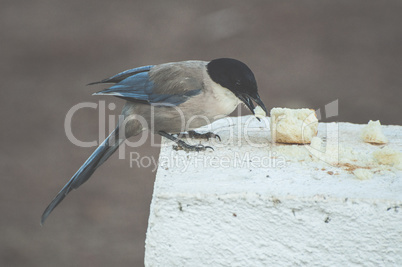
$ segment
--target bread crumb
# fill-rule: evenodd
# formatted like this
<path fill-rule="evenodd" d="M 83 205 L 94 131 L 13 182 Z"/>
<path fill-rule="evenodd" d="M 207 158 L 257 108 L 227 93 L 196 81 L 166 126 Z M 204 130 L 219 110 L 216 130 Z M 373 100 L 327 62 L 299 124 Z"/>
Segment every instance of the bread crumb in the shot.
<path fill-rule="evenodd" d="M 360 180 L 367 180 L 372 178 L 373 177 L 373 173 L 370 170 L 359 168 L 355 170 L 354 169 L 353 174 Z"/>
<path fill-rule="evenodd" d="M 277 108 L 273 108 L 270 113 L 271 117 L 271 130 L 272 142 L 292 144 L 310 144 L 313 137 L 317 136 L 318 121 L 314 110 L 310 109 L 299 109 Z"/>
<path fill-rule="evenodd" d="M 262 118 L 266 117 L 266 114 L 264 110 L 259 106 L 258 106 L 254 108 L 254 113 L 255 117 L 259 118 L 263 119 Z"/>
<path fill-rule="evenodd" d="M 402 170 L 402 153 L 387 147 L 384 148 L 373 152 L 373 156 L 378 163 L 380 164 L 392 166 Z"/>
<path fill-rule="evenodd" d="M 381 125 L 379 120 L 375 121 L 370 120 L 367 126 L 364 127 L 361 133 L 361 137 L 364 142 L 374 144 L 384 144 L 388 143 L 388 141 L 381 129 Z"/>

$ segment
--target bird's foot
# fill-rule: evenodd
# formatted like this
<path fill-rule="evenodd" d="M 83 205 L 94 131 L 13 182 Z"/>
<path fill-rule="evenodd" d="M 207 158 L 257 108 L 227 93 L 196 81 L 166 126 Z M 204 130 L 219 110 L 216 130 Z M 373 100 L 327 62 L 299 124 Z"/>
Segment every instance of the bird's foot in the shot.
<path fill-rule="evenodd" d="M 198 145 L 190 145 L 181 140 L 179 140 L 176 145 L 173 146 L 173 149 L 177 151 L 179 150 L 183 150 L 187 152 L 192 151 L 200 152 L 201 151 L 207 151 L 205 150 L 210 149 L 213 151 L 215 150 L 210 146 L 205 146 L 200 144 Z"/>
<path fill-rule="evenodd" d="M 212 138 L 218 139 L 220 142 L 221 140 L 220 136 L 211 132 L 203 133 L 199 133 L 192 130 L 190 132 L 189 130 L 187 134 L 180 135 L 183 137 L 187 137 L 195 139 L 203 139 L 210 140 Z"/>
<path fill-rule="evenodd" d="M 204 151 L 208 149 L 215 150 L 210 146 L 205 146 L 200 144 L 198 145 L 190 145 L 176 137 L 163 131 L 159 131 L 159 133 L 160 135 L 165 137 L 172 141 L 173 141 L 178 145 L 174 145 L 173 148 L 175 150 L 183 150 L 187 152 L 192 151 L 201 152 L 199 151 Z"/>

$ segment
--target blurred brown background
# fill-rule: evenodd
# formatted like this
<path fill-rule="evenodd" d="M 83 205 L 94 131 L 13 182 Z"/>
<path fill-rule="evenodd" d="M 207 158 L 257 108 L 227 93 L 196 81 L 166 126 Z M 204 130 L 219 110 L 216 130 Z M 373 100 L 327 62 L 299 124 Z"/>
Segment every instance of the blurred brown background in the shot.
<path fill-rule="evenodd" d="M 155 173 L 149 168 L 130 168 L 129 160 L 118 160 L 116 154 L 95 173 L 92 179 L 77 191 L 70 194 L 48 219 L 44 227 L 39 226 L 41 213 L 54 196 L 95 148 L 79 148 L 68 141 L 64 129 L 65 115 L 72 106 L 81 102 L 104 100 L 118 104 L 116 111 L 108 111 L 107 115 L 120 113 L 123 101 L 113 98 L 103 98 L 90 95 L 104 87 L 85 87 L 87 83 L 99 80 L 126 69 L 144 65 L 192 59 L 209 60 L 220 57 L 232 57 L 244 61 L 255 73 L 263 100 L 269 109 L 273 107 L 298 107 L 321 108 L 339 98 L 339 116 L 334 120 L 364 123 L 371 119 L 380 119 L 383 124 L 401 124 L 402 76 L 402 1 L 186 1 L 80 1 L 74 0 L 34 1 L 2 0 L 0 11 L 1 44 L 0 51 L 1 83 L 1 169 L 0 266 L 142 266 L 145 235 Z M 98 110 L 86 108 L 77 112 L 73 118 L 73 133 L 81 140 L 88 141 L 98 139 Z M 158 149 L 146 144 L 138 151 L 143 156 L 158 156 Z"/>

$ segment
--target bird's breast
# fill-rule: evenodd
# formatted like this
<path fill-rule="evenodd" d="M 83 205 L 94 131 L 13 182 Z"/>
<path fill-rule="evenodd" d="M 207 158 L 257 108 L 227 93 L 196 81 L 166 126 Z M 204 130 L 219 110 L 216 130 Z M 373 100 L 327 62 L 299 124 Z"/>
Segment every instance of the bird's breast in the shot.
<path fill-rule="evenodd" d="M 241 102 L 235 95 L 236 94 L 232 93 L 229 89 L 225 88 L 218 84 L 214 82 L 213 81 L 211 85 L 212 91 L 212 102 L 214 103 L 216 110 L 218 114 L 216 115 L 228 115 L 233 112 L 236 108 Z"/>

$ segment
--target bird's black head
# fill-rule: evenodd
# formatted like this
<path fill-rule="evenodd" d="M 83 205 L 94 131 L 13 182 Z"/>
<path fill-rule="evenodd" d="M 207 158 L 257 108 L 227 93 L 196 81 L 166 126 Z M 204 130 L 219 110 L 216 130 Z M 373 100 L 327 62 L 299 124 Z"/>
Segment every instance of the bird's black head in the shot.
<path fill-rule="evenodd" d="M 252 101 L 254 101 L 267 113 L 265 106 L 258 95 L 257 84 L 253 73 L 247 65 L 242 62 L 235 59 L 227 58 L 218 58 L 220 59 L 215 59 L 209 62 L 207 66 L 208 73 L 212 80 L 222 86 L 228 89 L 236 95 L 240 100 L 244 102 L 254 115 L 254 105 Z"/>

